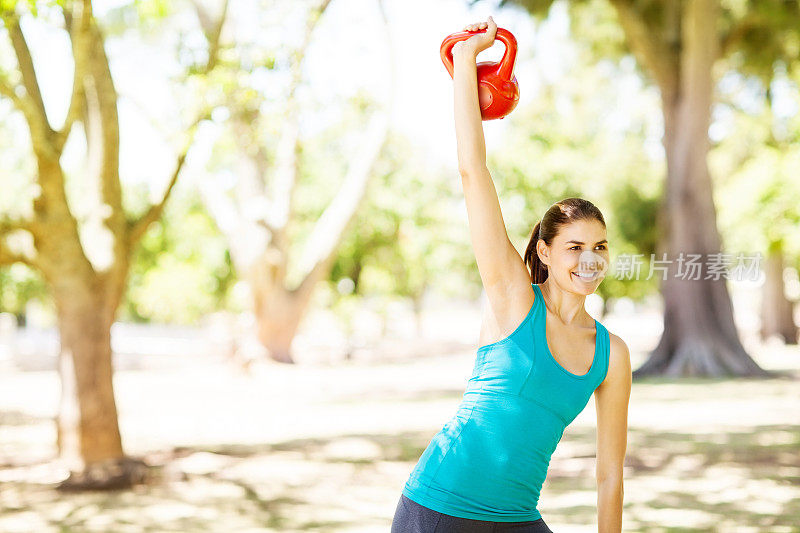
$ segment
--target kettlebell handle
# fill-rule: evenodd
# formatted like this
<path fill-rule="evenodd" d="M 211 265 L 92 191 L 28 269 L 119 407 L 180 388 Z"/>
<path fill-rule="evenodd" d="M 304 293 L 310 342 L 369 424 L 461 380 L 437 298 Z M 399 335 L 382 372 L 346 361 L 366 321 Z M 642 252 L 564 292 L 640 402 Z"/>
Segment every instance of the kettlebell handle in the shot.
<path fill-rule="evenodd" d="M 498 74 L 502 79 L 510 80 L 513 75 L 513 72 L 517 50 L 517 43 L 516 39 L 511 32 L 503 28 L 498 27 L 496 31 L 496 39 L 504 43 L 505 47 L 505 51 L 500 63 Z M 440 53 L 442 60 L 452 79 L 454 75 L 454 69 L 452 51 L 454 45 L 458 42 L 469 39 L 473 35 L 486 32 L 486 28 L 475 31 L 463 31 L 452 34 L 445 38 L 440 48 Z"/>

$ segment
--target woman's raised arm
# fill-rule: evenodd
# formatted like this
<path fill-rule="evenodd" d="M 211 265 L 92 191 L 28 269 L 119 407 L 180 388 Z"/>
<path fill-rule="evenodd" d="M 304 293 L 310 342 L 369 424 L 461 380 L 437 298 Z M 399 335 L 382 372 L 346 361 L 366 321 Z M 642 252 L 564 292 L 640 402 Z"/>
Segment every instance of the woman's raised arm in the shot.
<path fill-rule="evenodd" d="M 471 239 L 480 276 L 489 301 L 500 323 L 510 300 L 518 301 L 521 294 L 533 294 L 530 285 L 531 278 L 521 257 L 508 238 L 496 190 L 486 164 L 486 152 L 478 96 L 476 57 L 479 53 L 492 45 L 497 27 L 490 16 L 488 22 L 469 25 L 464 29 L 473 31 L 487 27 L 486 33 L 479 33 L 453 46 L 455 120 L 459 170 L 465 196 Z M 532 295 L 530 301 L 524 301 L 521 306 L 525 312 L 532 302 Z M 512 310 L 509 319 L 513 326 L 517 314 Z"/>

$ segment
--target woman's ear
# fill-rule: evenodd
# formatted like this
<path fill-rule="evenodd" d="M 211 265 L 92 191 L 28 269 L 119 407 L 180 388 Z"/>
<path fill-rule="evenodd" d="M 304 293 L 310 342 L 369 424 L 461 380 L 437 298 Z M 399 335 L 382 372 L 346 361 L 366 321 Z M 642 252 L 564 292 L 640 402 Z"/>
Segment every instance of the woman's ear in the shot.
<path fill-rule="evenodd" d="M 544 240 L 538 239 L 536 246 L 536 251 L 539 258 L 541 262 L 549 267 L 550 265 L 549 248 L 546 244 Z"/>

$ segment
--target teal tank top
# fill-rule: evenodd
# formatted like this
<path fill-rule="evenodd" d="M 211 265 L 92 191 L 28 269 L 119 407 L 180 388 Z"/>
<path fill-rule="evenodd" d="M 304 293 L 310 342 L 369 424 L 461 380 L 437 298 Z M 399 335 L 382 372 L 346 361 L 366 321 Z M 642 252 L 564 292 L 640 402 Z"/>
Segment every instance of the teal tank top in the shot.
<path fill-rule="evenodd" d="M 510 335 L 503 339 L 479 348 L 472 373 L 456 413 L 433 438 L 419 459 L 402 490 L 407 497 L 424 506 L 445 514 L 465 518 L 502 522 L 538 520 L 541 516 L 537 508 L 541 488 L 546 476 L 550 458 L 565 429 L 585 407 L 593 392 L 604 381 L 608 367 L 610 344 L 608 330 L 596 320 L 595 351 L 591 367 L 586 374 L 576 375 L 563 368 L 550 353 L 545 336 L 546 309 L 539 285 L 532 284 L 535 294 L 534 302 L 526 317 Z"/>

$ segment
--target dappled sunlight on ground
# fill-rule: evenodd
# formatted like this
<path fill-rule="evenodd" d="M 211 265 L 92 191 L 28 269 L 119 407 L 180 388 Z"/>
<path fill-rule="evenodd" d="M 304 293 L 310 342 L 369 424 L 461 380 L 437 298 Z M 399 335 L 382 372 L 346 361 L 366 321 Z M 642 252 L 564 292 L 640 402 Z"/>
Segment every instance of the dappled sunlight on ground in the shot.
<path fill-rule="evenodd" d="M 53 423 L 59 388 L 53 371 L 6 371 L 0 380 L 0 532 L 154 531 L 387 531 L 403 484 L 427 443 L 455 411 L 472 368 L 475 348 L 465 347 L 439 356 L 433 346 L 426 355 L 358 360 L 337 364 L 304 362 L 292 367 L 258 360 L 247 374 L 221 359 L 185 357 L 182 364 L 118 371 L 114 379 L 126 452 L 143 457 L 153 468 L 149 482 L 130 491 L 61 495 L 51 488 L 64 474 L 52 461 L 56 443 Z M 798 531 L 800 503 L 800 348 L 770 345 L 752 351 L 763 367 L 792 370 L 795 379 L 757 380 L 649 380 L 633 384 L 625 489 L 625 531 Z M 592 401 L 567 430 L 552 460 L 539 508 L 551 528 L 558 533 L 596 531 L 595 442 L 595 413 Z"/>

